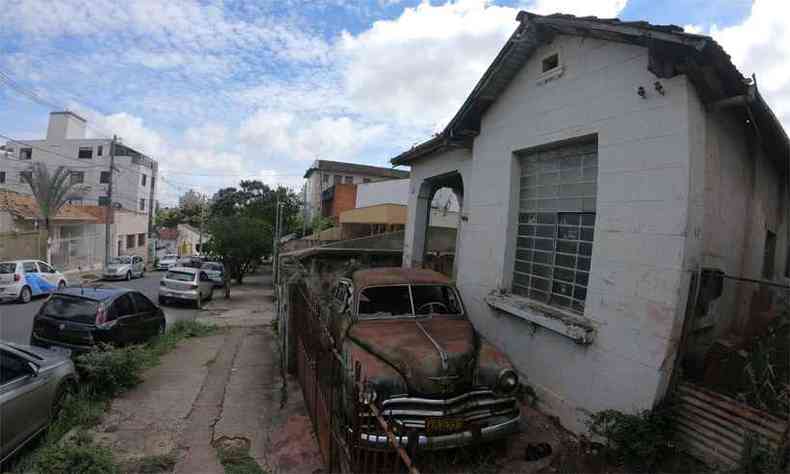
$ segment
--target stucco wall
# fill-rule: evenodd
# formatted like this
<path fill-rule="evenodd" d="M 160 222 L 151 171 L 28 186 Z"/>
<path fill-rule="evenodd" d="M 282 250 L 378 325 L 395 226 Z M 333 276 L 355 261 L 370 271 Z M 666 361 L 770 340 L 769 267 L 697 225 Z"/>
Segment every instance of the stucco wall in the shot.
<path fill-rule="evenodd" d="M 407 204 L 409 191 L 409 179 L 400 179 L 370 183 L 357 184 L 356 204 L 356 208 L 366 207 L 381 204 Z"/>
<path fill-rule="evenodd" d="M 589 412 L 610 408 L 628 411 L 649 407 L 659 398 L 672 366 L 673 342 L 683 315 L 694 246 L 687 246 L 686 236 L 690 225 L 702 221 L 689 213 L 693 153 L 701 153 L 701 143 L 691 143 L 690 134 L 704 117 L 689 110 L 695 94 L 684 76 L 662 81 L 667 95 L 661 96 L 652 89 L 656 78 L 647 69 L 647 50 L 640 47 L 583 38 L 562 36 L 540 48 L 482 120 L 481 132 L 474 142 L 474 160 L 462 159 L 465 152 L 458 150 L 412 164 L 409 223 L 413 222 L 412 208 L 422 179 L 457 167 L 462 168 L 465 189 L 463 210 L 469 221 L 460 224 L 457 280 L 474 325 L 490 340 L 508 353 L 526 381 L 538 390 L 545 409 L 558 415 L 567 427 L 582 432 Z M 510 289 L 518 205 L 519 162 L 513 153 L 541 145 L 592 135 L 597 136 L 599 157 L 597 213 L 590 279 L 584 315 L 596 326 L 596 339 L 590 346 L 577 345 L 569 338 L 489 307 L 484 298 L 496 289 Z M 538 83 L 540 58 L 558 50 L 564 74 L 548 83 Z M 408 226 L 404 262 L 411 262 L 409 233 L 414 226 Z M 635 93 L 639 85 L 646 88 L 648 96 L 644 100 Z"/>

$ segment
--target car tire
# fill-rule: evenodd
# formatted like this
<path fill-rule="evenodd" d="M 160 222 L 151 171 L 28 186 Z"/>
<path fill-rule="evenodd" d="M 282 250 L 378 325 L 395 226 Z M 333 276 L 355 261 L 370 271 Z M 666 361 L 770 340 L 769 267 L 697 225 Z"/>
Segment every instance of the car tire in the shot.
<path fill-rule="evenodd" d="M 75 387 L 73 381 L 67 380 L 59 385 L 56 391 L 50 410 L 50 420 L 54 421 L 58 416 L 62 410 L 63 406 L 68 395 L 74 391 Z"/>
<path fill-rule="evenodd" d="M 126 281 L 131 281 L 132 279 L 132 275 L 131 271 L 128 271 L 126 275 Z"/>
<path fill-rule="evenodd" d="M 32 298 L 32 293 L 30 287 L 26 286 L 24 286 L 20 291 L 19 300 L 21 303 L 26 304 L 30 302 Z"/>
<path fill-rule="evenodd" d="M 166 305 L 168 302 L 167 298 L 160 296 L 159 295 L 158 300 L 159 304 L 162 305 Z"/>
<path fill-rule="evenodd" d="M 61 280 L 58 284 L 57 289 L 59 291 L 63 290 L 66 286 L 66 285 L 65 281 Z"/>

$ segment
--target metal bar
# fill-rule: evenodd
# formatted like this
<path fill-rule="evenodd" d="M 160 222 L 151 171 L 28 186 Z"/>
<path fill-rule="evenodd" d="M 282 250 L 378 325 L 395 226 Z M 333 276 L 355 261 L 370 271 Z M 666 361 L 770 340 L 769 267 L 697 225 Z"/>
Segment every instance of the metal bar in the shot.
<path fill-rule="evenodd" d="M 785 289 L 790 290 L 790 286 L 766 280 L 754 279 L 742 277 L 738 277 L 725 274 L 721 274 L 722 278 L 738 281 L 755 283 Z"/>

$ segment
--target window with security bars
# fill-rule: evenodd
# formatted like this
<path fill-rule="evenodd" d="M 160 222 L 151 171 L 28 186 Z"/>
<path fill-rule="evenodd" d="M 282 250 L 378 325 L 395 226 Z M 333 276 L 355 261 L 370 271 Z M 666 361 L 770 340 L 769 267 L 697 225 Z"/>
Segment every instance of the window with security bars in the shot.
<path fill-rule="evenodd" d="M 597 144 L 592 142 L 533 152 L 523 155 L 521 163 L 519 221 L 512 289 L 514 293 L 551 305 L 583 312 L 586 298 L 594 233 L 597 184 Z"/>

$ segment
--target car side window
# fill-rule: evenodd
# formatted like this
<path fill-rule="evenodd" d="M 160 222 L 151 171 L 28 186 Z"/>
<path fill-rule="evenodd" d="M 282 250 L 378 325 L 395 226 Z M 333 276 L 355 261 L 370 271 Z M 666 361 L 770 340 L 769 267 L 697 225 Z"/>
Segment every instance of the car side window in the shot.
<path fill-rule="evenodd" d="M 199 275 L 200 282 L 201 281 L 207 281 L 208 279 L 208 277 L 206 273 L 201 271 Z"/>
<path fill-rule="evenodd" d="M 4 350 L 0 350 L 0 385 L 10 382 L 27 375 L 30 373 L 30 369 L 27 363 L 24 359 Z"/>
<path fill-rule="evenodd" d="M 23 269 L 25 273 L 38 273 L 38 268 L 35 262 L 23 262 Z"/>
<path fill-rule="evenodd" d="M 114 301 L 112 305 L 112 309 L 110 312 L 111 320 L 134 314 L 135 310 L 131 299 L 128 294 L 124 294 Z"/>
<path fill-rule="evenodd" d="M 39 268 L 42 273 L 55 273 L 55 270 L 47 264 L 43 262 L 38 262 L 38 264 Z"/>
<path fill-rule="evenodd" d="M 143 312 L 148 313 L 155 312 L 157 308 L 147 297 L 140 293 L 132 293 L 132 297 L 137 308 L 137 312 Z"/>

